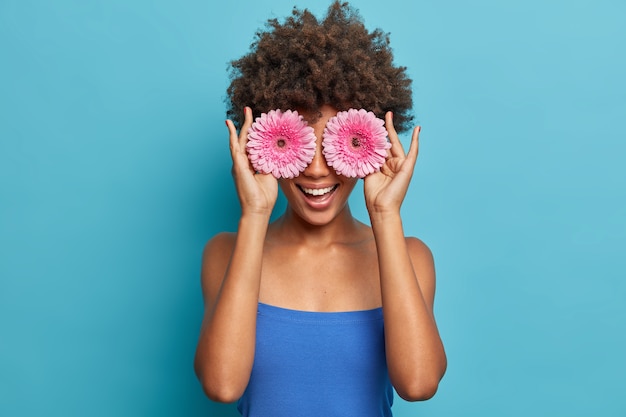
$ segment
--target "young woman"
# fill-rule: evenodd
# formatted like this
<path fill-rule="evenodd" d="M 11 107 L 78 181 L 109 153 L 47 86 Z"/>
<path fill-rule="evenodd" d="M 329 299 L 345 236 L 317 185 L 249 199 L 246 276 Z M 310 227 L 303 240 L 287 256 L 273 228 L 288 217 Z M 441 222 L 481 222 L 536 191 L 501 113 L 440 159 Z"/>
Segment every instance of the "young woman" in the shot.
<path fill-rule="evenodd" d="M 433 396 L 446 369 L 446 357 L 433 314 L 435 275 L 431 252 L 421 240 L 405 236 L 399 211 L 412 176 L 418 153 L 419 127 L 414 128 L 408 153 L 402 147 L 397 132 L 410 128 L 411 84 L 403 67 L 395 67 L 387 35 L 379 30 L 369 32 L 347 3 L 334 2 L 321 22 L 308 11 L 295 10 L 284 22 L 269 20 L 267 30 L 259 32 L 249 54 L 232 63 L 228 128 L 233 166 L 232 171 L 242 211 L 237 233 L 219 233 L 208 242 L 203 257 L 202 278 L 205 312 L 195 360 L 196 373 L 208 397 L 219 402 L 238 402 L 238 408 L 244 416 L 390 416 L 394 390 L 407 401 L 424 400 Z M 309 148 L 296 148 L 305 161 L 296 169 L 272 169 L 266 147 L 283 151 L 293 129 L 271 137 L 269 142 L 260 141 L 281 115 L 289 115 L 301 138 L 310 137 Z M 348 120 L 359 128 L 348 132 L 346 152 L 364 151 L 368 132 L 383 128 L 384 150 L 377 165 L 374 156 L 357 166 L 347 160 L 338 161 L 336 141 L 343 137 L 337 123 Z M 348 199 L 358 179 L 363 177 L 365 200 L 371 226 L 359 222 L 350 212 Z M 280 187 L 287 200 L 286 210 L 275 222 L 268 222 Z"/>

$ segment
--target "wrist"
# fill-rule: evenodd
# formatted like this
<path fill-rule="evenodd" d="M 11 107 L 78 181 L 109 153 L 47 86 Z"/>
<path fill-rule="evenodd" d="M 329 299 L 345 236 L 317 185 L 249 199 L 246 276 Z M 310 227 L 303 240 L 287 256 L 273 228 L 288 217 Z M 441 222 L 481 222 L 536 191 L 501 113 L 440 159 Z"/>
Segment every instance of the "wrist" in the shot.
<path fill-rule="evenodd" d="M 273 207 L 265 208 L 258 208 L 242 207 L 241 213 L 241 217 L 248 217 L 252 219 L 265 219 L 269 220 L 273 211 Z"/>
<path fill-rule="evenodd" d="M 239 226 L 249 226 L 260 225 L 265 227 L 269 224 L 271 212 L 268 213 L 263 211 L 247 211 L 242 213 L 239 222 Z"/>
<path fill-rule="evenodd" d="M 369 213 L 370 221 L 373 227 L 376 225 L 386 223 L 401 223 L 401 216 L 399 210 L 383 210 L 377 211 L 372 209 Z"/>

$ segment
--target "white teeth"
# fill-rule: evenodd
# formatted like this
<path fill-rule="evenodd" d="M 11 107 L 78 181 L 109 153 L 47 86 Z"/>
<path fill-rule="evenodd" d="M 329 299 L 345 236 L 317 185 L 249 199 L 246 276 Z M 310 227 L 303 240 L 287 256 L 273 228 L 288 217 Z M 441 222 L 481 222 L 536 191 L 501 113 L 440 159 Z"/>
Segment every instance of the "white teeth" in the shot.
<path fill-rule="evenodd" d="M 317 189 L 313 189 L 301 187 L 302 190 L 307 194 L 318 196 L 331 192 L 334 188 L 334 185 L 330 187 Z"/>

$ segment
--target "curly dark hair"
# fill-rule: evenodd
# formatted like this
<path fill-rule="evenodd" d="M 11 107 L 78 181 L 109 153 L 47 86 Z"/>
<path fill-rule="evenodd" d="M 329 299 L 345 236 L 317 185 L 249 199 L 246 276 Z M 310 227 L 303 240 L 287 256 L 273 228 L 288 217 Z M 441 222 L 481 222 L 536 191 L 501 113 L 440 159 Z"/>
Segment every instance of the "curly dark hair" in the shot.
<path fill-rule="evenodd" d="M 351 108 L 364 108 L 383 118 L 386 111 L 394 112 L 394 126 L 398 132 L 406 131 L 413 119 L 411 112 L 412 104 L 411 80 L 406 73 L 406 67 L 394 66 L 392 50 L 389 45 L 389 34 L 377 29 L 370 33 L 365 27 L 359 14 L 346 2 L 335 1 L 330 6 L 324 19 L 320 23 L 307 9 L 301 10 L 294 7 L 291 15 L 282 24 L 276 19 L 269 19 L 264 30 L 258 30 L 248 53 L 239 59 L 231 62 L 230 78 L 231 82 L 227 90 L 227 116 L 240 126 L 243 122 L 243 106 L 251 107 L 255 116 L 273 109 L 292 109 L 318 115 L 321 105 L 329 104 L 341 111 Z"/>

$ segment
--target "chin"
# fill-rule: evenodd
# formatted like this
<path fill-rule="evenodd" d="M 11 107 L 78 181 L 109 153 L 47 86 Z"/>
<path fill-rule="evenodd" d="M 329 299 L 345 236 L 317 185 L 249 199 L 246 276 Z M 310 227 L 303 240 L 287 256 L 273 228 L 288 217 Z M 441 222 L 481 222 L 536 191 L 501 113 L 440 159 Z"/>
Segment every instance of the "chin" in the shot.
<path fill-rule="evenodd" d="M 337 217 L 339 213 L 331 213 L 325 212 L 327 213 L 319 213 L 302 216 L 300 216 L 304 222 L 308 223 L 312 226 L 320 227 L 325 226 L 333 222 Z"/>

